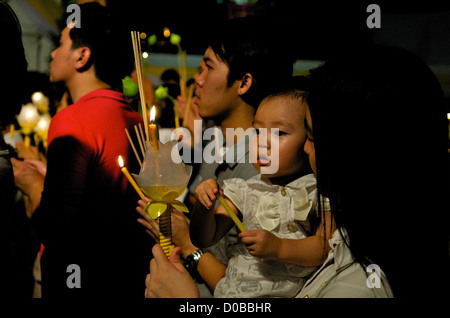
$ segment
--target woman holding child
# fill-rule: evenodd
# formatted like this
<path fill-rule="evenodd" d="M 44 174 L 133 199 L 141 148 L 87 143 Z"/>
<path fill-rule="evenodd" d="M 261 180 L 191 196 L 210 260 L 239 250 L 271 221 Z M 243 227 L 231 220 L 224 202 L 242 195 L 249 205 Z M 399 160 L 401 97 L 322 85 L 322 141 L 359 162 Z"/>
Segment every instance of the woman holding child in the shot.
<path fill-rule="evenodd" d="M 426 64 L 410 53 L 401 49 L 385 47 L 375 47 L 332 59 L 311 72 L 305 119 L 307 138 L 304 147 L 317 180 L 317 205 L 315 211 L 307 214 L 318 217 L 319 225 L 311 236 L 295 240 L 297 244 L 317 235 L 324 244 L 318 248 L 326 253 L 318 269 L 303 284 L 296 297 L 436 297 L 443 283 L 447 282 L 448 256 L 448 204 L 445 199 L 448 192 L 447 141 L 448 135 L 443 92 L 437 80 Z M 175 249 L 169 261 L 157 245 L 153 249 L 155 259 L 151 262 L 146 291 L 147 297 L 198 297 L 195 286 L 179 261 L 179 248 Z M 248 238 L 255 228 L 250 228 L 239 235 L 252 257 L 273 259 L 295 265 L 295 260 L 282 258 L 283 245 L 276 244 L 275 254 L 268 254 L 271 244 L 285 240 L 278 235 L 265 235 L 261 244 Z M 215 218 L 212 209 L 207 209 L 219 189 L 203 190 L 207 195 L 203 202 L 202 223 Z M 299 257 L 302 253 L 301 249 L 290 247 L 289 255 Z M 202 240 L 217 238 L 215 233 L 201 236 L 191 230 L 191 235 L 199 235 Z M 234 211 L 243 214 L 245 225 L 247 216 L 236 203 Z"/>

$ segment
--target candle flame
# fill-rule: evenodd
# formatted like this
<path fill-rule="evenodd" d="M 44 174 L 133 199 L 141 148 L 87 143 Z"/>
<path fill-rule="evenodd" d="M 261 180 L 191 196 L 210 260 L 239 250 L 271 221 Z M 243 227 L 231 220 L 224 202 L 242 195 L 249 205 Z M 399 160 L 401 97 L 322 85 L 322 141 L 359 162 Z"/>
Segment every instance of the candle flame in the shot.
<path fill-rule="evenodd" d="M 156 114 L 156 110 L 155 106 L 153 106 L 150 113 L 150 123 L 153 124 L 155 120 Z"/>
<path fill-rule="evenodd" d="M 43 94 L 40 92 L 35 92 L 34 94 L 33 92 L 32 99 L 35 102 L 40 101 L 41 98 L 42 100 Z"/>
<path fill-rule="evenodd" d="M 122 168 L 124 165 L 123 159 L 121 155 L 119 155 L 118 160 L 119 166 Z"/>

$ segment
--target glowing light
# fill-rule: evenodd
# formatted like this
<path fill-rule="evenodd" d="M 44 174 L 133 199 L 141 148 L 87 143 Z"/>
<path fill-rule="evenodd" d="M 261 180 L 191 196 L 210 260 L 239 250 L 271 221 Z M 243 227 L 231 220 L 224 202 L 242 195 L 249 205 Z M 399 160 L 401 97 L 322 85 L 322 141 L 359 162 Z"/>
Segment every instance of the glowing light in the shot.
<path fill-rule="evenodd" d="M 144 59 L 148 58 L 149 55 L 148 52 L 143 52 L 142 56 L 143 56 Z"/>
<path fill-rule="evenodd" d="M 39 105 L 40 102 L 44 95 L 40 92 L 36 92 L 32 94 L 32 101 L 35 105 Z"/>
<path fill-rule="evenodd" d="M 153 106 L 150 113 L 150 123 L 153 124 L 155 120 L 156 114 L 156 110 L 155 106 Z"/>
<path fill-rule="evenodd" d="M 165 27 L 163 30 L 163 33 L 164 37 L 168 38 L 169 37 L 170 37 L 171 32 L 169 28 Z"/>

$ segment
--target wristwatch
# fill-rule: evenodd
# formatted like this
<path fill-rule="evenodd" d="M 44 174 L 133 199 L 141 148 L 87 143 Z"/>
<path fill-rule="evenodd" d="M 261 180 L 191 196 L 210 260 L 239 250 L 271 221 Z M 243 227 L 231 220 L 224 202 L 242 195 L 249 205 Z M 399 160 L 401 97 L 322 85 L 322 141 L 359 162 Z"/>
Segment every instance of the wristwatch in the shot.
<path fill-rule="evenodd" d="M 204 254 L 204 250 L 202 249 L 198 249 L 195 251 L 187 256 L 184 262 L 185 267 L 191 275 L 195 272 L 196 272 L 198 262 L 203 255 Z"/>

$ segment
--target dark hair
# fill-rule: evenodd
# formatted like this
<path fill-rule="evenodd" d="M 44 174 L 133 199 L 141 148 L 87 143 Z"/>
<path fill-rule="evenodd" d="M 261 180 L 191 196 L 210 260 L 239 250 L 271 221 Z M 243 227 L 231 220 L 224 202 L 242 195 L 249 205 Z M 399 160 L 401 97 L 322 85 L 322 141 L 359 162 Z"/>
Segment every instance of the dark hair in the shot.
<path fill-rule="evenodd" d="M 129 26 L 123 23 L 118 15 L 114 14 L 111 10 L 96 3 L 86 3 L 80 5 L 80 12 L 81 28 L 74 27 L 70 31 L 70 36 L 73 43 L 71 48 L 77 48 L 85 46 L 91 50 L 91 57 L 84 69 L 88 69 L 93 64 L 95 67 L 96 75 L 98 79 L 108 84 L 114 89 L 121 90 L 122 86 L 122 79 L 133 71 L 134 63 L 134 57 Z"/>
<path fill-rule="evenodd" d="M 21 105 L 25 102 L 24 89 L 23 84 L 26 79 L 27 71 L 27 63 L 21 35 L 21 28 L 17 17 L 10 7 L 5 2 L 0 1 L 0 33 L 1 42 L 8 47 L 0 50 L 0 60 L 2 64 L 1 68 L 3 79 L 0 89 L 0 93 L 2 97 L 2 102 L 0 108 L 0 127 L 9 124 L 14 121 L 14 115 L 19 113 Z"/>
<path fill-rule="evenodd" d="M 307 93 L 309 89 L 309 78 L 305 76 L 294 76 L 282 81 L 274 83 L 272 87 L 268 88 L 267 93 L 264 98 L 265 99 L 282 96 L 290 96 L 294 99 L 301 100 L 306 97 Z"/>
<path fill-rule="evenodd" d="M 163 82 L 168 82 L 172 80 L 177 83 L 179 83 L 180 79 L 180 76 L 176 70 L 172 69 L 167 69 L 162 73 L 160 77 Z"/>
<path fill-rule="evenodd" d="M 242 79 L 245 74 L 249 72 L 252 76 L 254 81 L 248 93 L 242 96 L 243 100 L 256 108 L 266 93 L 268 88 L 275 83 L 292 76 L 294 57 L 290 54 L 289 43 L 287 39 L 288 36 L 276 27 L 280 23 L 275 23 L 267 17 L 246 16 L 245 18 L 238 18 L 227 21 L 217 32 L 215 36 L 211 38 L 209 45 L 219 59 L 226 63 L 229 69 L 228 82 L 229 87 L 236 81 Z"/>
<path fill-rule="evenodd" d="M 311 71 L 311 87 L 307 99 L 311 111 L 317 170 L 317 182 L 319 194 L 329 198 L 332 212 L 338 228 L 347 230 L 348 244 L 355 259 L 363 265 L 378 264 L 385 273 L 392 288 L 395 296 L 437 295 L 429 288 L 443 281 L 448 269 L 448 168 L 446 163 L 448 134 L 443 93 L 439 83 L 427 65 L 411 53 L 403 49 L 381 46 L 377 46 L 366 50 L 356 51 L 330 60 L 320 67 Z"/>

